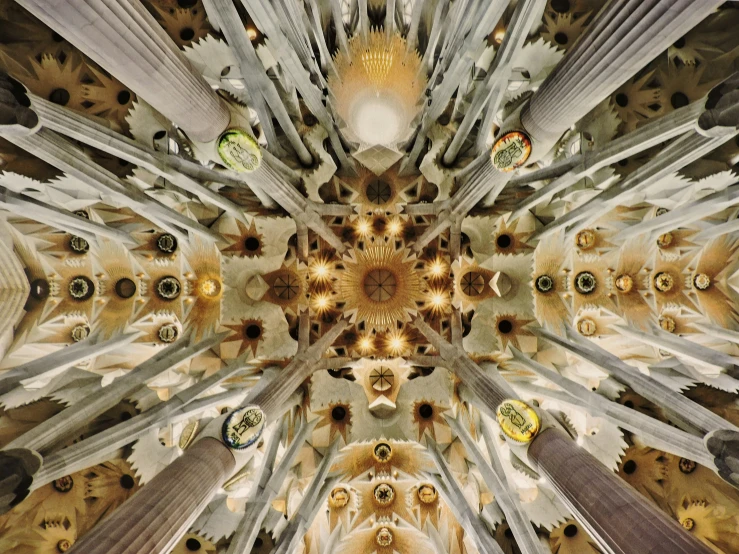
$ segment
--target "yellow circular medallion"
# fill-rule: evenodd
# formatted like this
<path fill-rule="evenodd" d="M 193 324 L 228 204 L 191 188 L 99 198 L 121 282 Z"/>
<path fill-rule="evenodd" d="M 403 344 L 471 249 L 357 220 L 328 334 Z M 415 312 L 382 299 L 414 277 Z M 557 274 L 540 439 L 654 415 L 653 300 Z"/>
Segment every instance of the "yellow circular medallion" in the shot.
<path fill-rule="evenodd" d="M 524 164 L 531 154 L 531 144 L 530 140 L 524 133 L 515 131 L 507 133 L 499 138 L 496 142 L 491 153 L 491 157 L 494 167 L 500 171 L 507 172 L 513 171 Z"/>
<path fill-rule="evenodd" d="M 506 399 L 497 407 L 497 419 L 500 426 L 505 435 L 515 442 L 524 444 L 530 442 L 539 432 L 541 425 L 540 418 L 534 409 L 524 402 L 513 399 Z"/>
<path fill-rule="evenodd" d="M 234 128 L 226 131 L 221 136 L 218 141 L 218 152 L 225 165 L 231 169 L 238 172 L 254 172 L 260 165 L 262 157 L 261 150 L 257 142 L 250 134 L 243 130 Z"/>

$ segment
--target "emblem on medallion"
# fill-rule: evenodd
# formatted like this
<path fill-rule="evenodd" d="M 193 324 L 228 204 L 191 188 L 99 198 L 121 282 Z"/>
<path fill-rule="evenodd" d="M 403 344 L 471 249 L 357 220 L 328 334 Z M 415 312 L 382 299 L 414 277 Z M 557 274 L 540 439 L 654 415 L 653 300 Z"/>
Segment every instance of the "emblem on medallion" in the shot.
<path fill-rule="evenodd" d="M 231 169 L 238 172 L 251 172 L 256 170 L 260 165 L 262 157 L 261 150 L 257 142 L 250 134 L 243 130 L 234 128 L 223 133 L 218 141 L 218 152 L 225 165 Z"/>
<path fill-rule="evenodd" d="M 222 440 L 230 447 L 237 450 L 242 450 L 247 448 L 256 442 L 261 436 L 265 427 L 265 419 L 264 414 L 260 408 L 256 406 L 246 406 L 238 409 L 231 413 L 225 420 L 222 427 Z"/>
<path fill-rule="evenodd" d="M 494 167 L 500 171 L 507 172 L 512 171 L 524 164 L 531 154 L 531 143 L 529 138 L 525 134 L 515 131 L 504 135 L 497 140 L 491 152 L 491 156 Z"/>
<path fill-rule="evenodd" d="M 527 404 L 519 400 L 511 399 L 503 401 L 498 407 L 497 412 L 497 419 L 503 433 L 512 440 L 519 443 L 529 443 L 538 433 L 541 426 L 541 422 L 537 413 Z"/>

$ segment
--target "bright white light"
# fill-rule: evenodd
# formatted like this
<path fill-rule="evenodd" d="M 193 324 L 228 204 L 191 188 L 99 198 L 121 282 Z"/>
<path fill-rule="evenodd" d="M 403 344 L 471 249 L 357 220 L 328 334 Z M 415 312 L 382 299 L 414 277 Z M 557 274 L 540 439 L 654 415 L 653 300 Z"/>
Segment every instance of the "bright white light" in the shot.
<path fill-rule="evenodd" d="M 438 292 L 437 292 L 432 295 L 431 301 L 432 299 L 432 303 L 435 307 L 439 307 L 444 304 L 445 298 L 443 294 Z"/>
<path fill-rule="evenodd" d="M 444 263 L 439 260 L 435 260 L 430 266 L 430 271 L 433 276 L 437 276 L 437 277 L 442 275 L 444 270 Z"/>
<path fill-rule="evenodd" d="M 399 351 L 403 349 L 404 342 L 402 337 L 394 337 L 390 339 L 390 345 L 391 349 L 395 351 Z"/>
<path fill-rule="evenodd" d="M 326 280 L 330 276 L 330 272 L 328 264 L 324 260 L 319 260 L 313 264 L 312 268 L 312 273 L 314 278 L 318 280 Z"/>
<path fill-rule="evenodd" d="M 366 94 L 354 104 L 351 116 L 351 126 L 361 141 L 369 145 L 390 145 L 399 139 L 402 130 L 401 123 L 404 119 L 393 104 L 392 99 L 372 94 Z"/>
<path fill-rule="evenodd" d="M 323 311 L 329 308 L 330 300 L 328 296 L 324 294 L 314 297 L 314 305 L 318 311 Z"/>
<path fill-rule="evenodd" d="M 357 226 L 357 230 L 360 234 L 365 235 L 369 234 L 371 227 L 370 222 L 365 219 L 362 219 L 358 221 Z"/>
<path fill-rule="evenodd" d="M 402 230 L 402 225 L 400 221 L 396 219 L 389 222 L 388 227 L 388 231 L 391 235 L 395 235 L 399 234 Z"/>

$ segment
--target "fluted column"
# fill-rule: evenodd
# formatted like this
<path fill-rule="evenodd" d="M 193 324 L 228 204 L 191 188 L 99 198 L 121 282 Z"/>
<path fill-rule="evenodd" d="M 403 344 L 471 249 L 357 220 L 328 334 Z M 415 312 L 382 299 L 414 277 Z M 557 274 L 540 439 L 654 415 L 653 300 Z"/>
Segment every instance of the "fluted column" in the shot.
<path fill-rule="evenodd" d="M 497 171 L 486 154 L 484 161 L 474 168 L 457 192 L 450 199 L 435 204 L 433 210 L 437 217 L 435 221 L 426 230 L 413 246 L 415 251 L 419 252 L 437 236 L 452 225 L 455 221 L 459 221 L 480 201 L 487 196 L 493 199 L 497 197 L 514 174 Z M 406 210 L 410 213 L 419 213 L 414 210 Z"/>
<path fill-rule="evenodd" d="M 533 468 L 548 480 L 550 485 L 570 509 L 576 518 L 607 552 L 614 554 L 707 554 L 711 551 L 648 501 L 645 497 L 605 467 L 594 457 L 580 447 L 552 423 L 552 418 L 541 411 L 543 429 L 527 444 L 510 444 L 520 459 L 528 459 Z M 468 358 L 470 363 L 464 363 L 462 357 L 453 350 L 457 348 L 447 342 L 418 317 L 413 323 L 440 352 L 447 364 L 485 407 L 486 413 L 495 413 L 503 399 L 517 399 L 517 395 L 499 387 L 502 377 L 495 372 L 488 374 Z"/>
<path fill-rule="evenodd" d="M 551 199 L 553 195 L 565 190 L 580 180 L 593 174 L 600 169 L 627 158 L 689 131 L 694 127 L 703 107 L 700 101 L 676 110 L 667 115 L 646 123 L 637 129 L 594 150 L 574 155 L 561 162 L 511 180 L 511 185 L 517 185 L 520 177 L 526 183 L 555 178 L 520 201 L 510 219 L 516 219 L 537 205 Z M 564 170 L 558 172 L 559 167 Z"/>
<path fill-rule="evenodd" d="M 498 110 L 508 86 L 509 78 L 513 68 L 513 61 L 515 56 L 520 50 L 534 22 L 540 22 L 546 2 L 545 0 L 522 0 L 517 5 L 509 23 L 503 42 L 488 70 L 484 80 L 477 85 L 472 101 L 465 114 L 452 140 L 443 157 L 443 162 L 448 165 L 453 164 L 465 140 L 484 108 L 486 112 L 479 134 L 479 138 L 484 141 L 487 136 L 492 125 L 492 120 Z M 501 18 L 499 14 L 496 20 Z"/>
<path fill-rule="evenodd" d="M 190 359 L 220 343 L 226 334 L 222 333 L 185 347 L 183 341 L 174 343 L 102 389 L 95 395 L 84 402 L 73 405 L 48 419 L 9 443 L 4 449 L 25 448 L 35 450 L 44 453 L 72 436 L 87 423 L 117 404 L 133 392 L 164 371 Z"/>
<path fill-rule="evenodd" d="M 41 471 L 35 476 L 32 488 L 36 489 L 54 480 L 108 460 L 115 451 L 133 442 L 151 431 L 164 425 L 167 421 L 171 422 L 173 416 L 191 413 L 189 407 L 195 398 L 249 367 L 237 362 L 226 366 L 212 375 L 191 386 L 145 412 L 95 435 L 88 437 L 44 458 Z M 235 396 L 233 390 L 207 397 L 207 406 L 200 405 L 195 408 L 199 411 Z"/>
<path fill-rule="evenodd" d="M 546 79 L 520 113 L 520 124 L 532 140 L 534 150 L 530 162 L 546 153 L 565 131 L 642 68 L 644 60 L 653 59 L 721 5 L 723 0 L 610 0 L 594 19 L 562 61 Z"/>
<path fill-rule="evenodd" d="M 242 465 L 253 456 L 257 442 L 240 446 L 225 443 L 223 424 L 228 425 L 228 418 L 249 406 L 261 411 L 263 416 L 256 425 L 263 429 L 270 423 L 278 420 L 298 387 L 309 376 L 319 358 L 348 324 L 343 319 L 327 332 L 315 343 L 304 351 L 297 354 L 292 361 L 262 388 L 257 389 L 244 400 L 243 407 L 212 421 L 202 432 L 204 438 L 199 439 L 183 455 L 165 469 L 116 511 L 115 515 L 77 543 L 75 552 L 87 554 L 143 554 L 166 553 L 198 516 L 218 489 L 233 472 L 237 461 Z M 127 531 L 128 527 L 136 531 L 135 536 Z M 160 495 L 167 502 L 159 502 Z"/>
<path fill-rule="evenodd" d="M 300 385 L 304 381 L 311 375 L 322 355 L 338 336 L 348 325 L 347 320 L 340 320 L 317 341 L 303 352 L 295 355 L 293 359 L 275 378 L 268 386 L 254 395 L 250 395 L 244 403 L 259 406 L 264 413 L 267 421 L 273 421 L 275 414 Z"/>
<path fill-rule="evenodd" d="M 527 383 L 518 384 L 517 389 L 525 391 L 537 397 L 542 396 L 575 406 L 596 417 L 602 417 L 611 423 L 640 437 L 647 445 L 680 457 L 687 458 L 708 467 L 712 467 L 712 459 L 705 447 L 701 437 L 687 432 L 606 398 L 529 358 L 515 348 L 510 348 L 513 358 L 510 363 L 519 364 L 563 390 L 554 390 Z"/>
<path fill-rule="evenodd" d="M 177 186 L 222 209 L 241 221 L 246 222 L 243 208 L 188 176 L 178 171 L 177 166 L 194 167 L 196 171 L 205 170 L 211 181 L 222 182 L 230 177 L 195 162 L 155 150 L 107 127 L 73 110 L 58 105 L 37 96 L 32 96 L 32 106 L 39 116 L 44 127 L 79 141 L 143 168 L 159 176 L 169 180 Z M 252 192 L 268 207 L 272 208 L 276 206 L 258 187 L 252 187 Z"/>
<path fill-rule="evenodd" d="M 271 115 L 267 109 L 267 105 L 279 122 L 287 138 L 301 162 L 306 165 L 312 165 L 312 157 L 302 140 L 283 103 L 274 84 L 265 73 L 264 67 L 247 35 L 235 6 L 232 0 L 210 0 L 206 8 L 210 7 L 211 11 L 215 10 L 223 32 L 226 37 L 244 76 L 250 77 L 246 84 L 252 94 L 255 109 L 259 115 L 260 121 L 266 122 L 271 129 Z"/>
<path fill-rule="evenodd" d="M 715 430 L 737 428 L 729 422 L 648 375 L 644 374 L 596 344 L 578 335 L 571 328 L 567 330 L 567 338 L 562 337 L 542 328 L 536 328 L 532 331 L 540 337 L 563 348 L 579 358 L 598 367 L 623 384 L 630 387 L 637 393 L 661 407 L 677 425 L 689 432 L 697 432 L 705 434 Z"/>
<path fill-rule="evenodd" d="M 735 357 L 697 343 L 677 334 L 670 333 L 652 324 L 647 332 L 620 325 L 612 325 L 612 329 L 625 337 L 631 338 L 653 347 L 664 350 L 691 360 L 693 364 L 704 366 L 708 365 L 718 369 L 735 378 L 739 375 L 739 362 Z"/>
<path fill-rule="evenodd" d="M 0 394 L 7 392 L 18 385 L 21 381 L 39 376 L 51 372 L 55 375 L 84 360 L 102 355 L 119 348 L 132 342 L 142 334 L 138 333 L 128 333 L 106 340 L 99 340 L 99 337 L 91 337 L 72 345 L 63 347 L 56 351 L 24 364 L 19 365 L 0 374 Z"/>
<path fill-rule="evenodd" d="M 465 426 L 456 418 L 445 416 L 448 422 L 461 441 L 467 453 L 474 462 L 490 491 L 494 494 L 496 502 L 503 512 L 516 540 L 518 546 L 523 554 L 549 554 L 548 548 L 545 552 L 529 519 L 522 507 L 517 493 L 512 491 L 494 444 L 493 434 L 489 431 L 487 421 L 481 420 L 479 427 L 484 437 L 490 459 L 490 463 L 486 460 Z"/>
<path fill-rule="evenodd" d="M 154 18 L 138 0 L 17 0 L 20 4 L 89 57 L 98 63 L 143 99 L 198 141 L 207 142 L 216 139 L 227 127 L 230 121 L 230 113 L 224 102 L 195 70 Z"/>
<path fill-rule="evenodd" d="M 613 554 L 709 554 L 713 551 L 684 530 L 681 526 L 574 442 L 562 431 L 551 427 L 545 430 L 532 441 L 528 450 L 529 461 L 534 464 L 540 475 L 546 479 L 576 518 L 592 536 L 600 539 L 601 544 L 606 543 Z"/>
<path fill-rule="evenodd" d="M 305 491 L 299 507 L 290 520 L 286 528 L 281 532 L 278 543 L 273 551 L 274 554 L 289 554 L 295 551 L 299 541 L 304 537 L 306 531 L 310 526 L 328 493 L 340 479 L 340 476 L 330 476 L 329 472 L 339 449 L 339 439 L 335 439 L 327 450 L 316 471 L 310 484 Z"/>
<path fill-rule="evenodd" d="M 284 453 L 277 467 L 272 467 L 282 435 L 277 431 L 272 438 L 265 456 L 265 460 L 255 486 L 245 506 L 243 517 L 232 538 L 226 554 L 249 554 L 272 502 L 279 492 L 297 455 L 308 437 L 318 423 L 317 419 L 312 422 L 303 424 Z"/>
<path fill-rule="evenodd" d="M 230 450 L 216 439 L 206 437 L 196 442 L 163 471 L 156 476 L 116 511 L 114 517 L 110 517 L 94 528 L 73 546 L 69 554 L 156 554 L 169 552 L 180 537 L 182 530 L 187 529 L 207 504 L 220 486 L 234 472 L 235 460 Z"/>
<path fill-rule="evenodd" d="M 90 159 L 79 147 L 47 128 L 42 128 L 35 134 L 21 137 L 5 136 L 12 143 L 104 194 L 111 194 L 117 202 L 130 207 L 135 211 L 145 215 L 151 221 L 186 242 L 188 238 L 185 232 L 192 232 L 215 241 L 220 240 L 220 235 L 201 224 L 196 220 L 186 216 L 154 199 L 131 183 L 118 177 Z"/>
<path fill-rule="evenodd" d="M 76 215 L 72 212 L 41 201 L 21 193 L 17 193 L 0 185 L 0 207 L 21 217 L 30 219 L 60 230 L 72 233 L 85 239 L 90 243 L 95 243 L 97 237 L 104 237 L 112 241 L 133 246 L 139 244 L 128 233 Z M 3 178 L 0 174 L 0 184 Z"/>
<path fill-rule="evenodd" d="M 429 475 L 457 520 L 464 530 L 475 542 L 480 552 L 487 554 L 503 554 L 502 550 L 484 524 L 479 514 L 473 511 L 469 504 L 436 443 L 432 438 L 427 436 L 427 452 L 435 464 L 440 476 L 439 478 Z"/>

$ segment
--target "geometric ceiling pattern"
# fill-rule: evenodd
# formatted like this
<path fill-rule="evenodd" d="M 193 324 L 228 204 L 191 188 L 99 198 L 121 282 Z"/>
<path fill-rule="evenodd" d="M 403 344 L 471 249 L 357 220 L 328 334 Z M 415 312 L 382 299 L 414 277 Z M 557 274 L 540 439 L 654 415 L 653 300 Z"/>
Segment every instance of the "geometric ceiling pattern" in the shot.
<path fill-rule="evenodd" d="M 0 344 L 0 553 L 335 553 L 542 554 L 739 552 L 739 35 L 739 4 L 712 0 L 121 0 L 0 0 Z"/>

